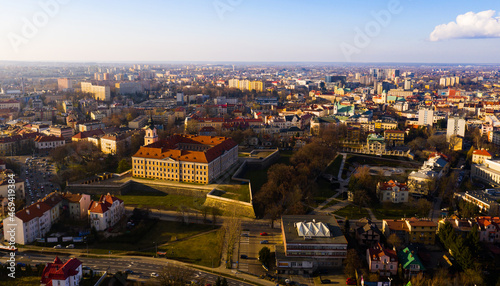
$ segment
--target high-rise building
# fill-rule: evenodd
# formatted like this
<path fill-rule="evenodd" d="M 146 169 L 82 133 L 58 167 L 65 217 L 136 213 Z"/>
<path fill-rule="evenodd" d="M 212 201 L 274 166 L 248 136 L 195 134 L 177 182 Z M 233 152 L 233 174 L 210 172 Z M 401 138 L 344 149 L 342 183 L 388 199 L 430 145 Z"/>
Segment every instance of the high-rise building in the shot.
<path fill-rule="evenodd" d="M 463 137 L 465 136 L 466 126 L 466 121 L 464 118 L 456 117 L 450 117 L 449 119 L 448 117 L 447 128 L 447 137 L 448 141 L 452 136 L 458 136 Z"/>
<path fill-rule="evenodd" d="M 411 80 L 407 79 L 406 79 L 404 83 L 404 89 L 406 90 L 410 90 L 411 88 Z"/>
<path fill-rule="evenodd" d="M 104 86 L 94 85 L 91 83 L 86 82 L 82 82 L 81 85 L 81 91 L 84 93 L 89 93 L 93 94 L 95 99 L 97 100 L 106 101 L 110 101 L 111 98 L 110 93 L 110 87 L 108 86 Z"/>
<path fill-rule="evenodd" d="M 418 123 L 418 125 L 427 126 L 433 126 L 434 112 L 432 108 L 423 108 L 419 110 Z"/>
<path fill-rule="evenodd" d="M 72 80 L 68 78 L 59 78 L 58 81 L 58 90 L 62 91 L 64 90 L 71 89 L 73 88 L 72 84 Z"/>

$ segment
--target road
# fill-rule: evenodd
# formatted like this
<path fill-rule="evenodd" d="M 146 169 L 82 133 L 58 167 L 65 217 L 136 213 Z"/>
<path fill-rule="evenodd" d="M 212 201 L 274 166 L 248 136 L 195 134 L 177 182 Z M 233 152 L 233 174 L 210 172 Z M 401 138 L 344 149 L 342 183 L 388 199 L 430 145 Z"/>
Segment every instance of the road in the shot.
<path fill-rule="evenodd" d="M 151 279 L 151 272 L 160 273 L 163 267 L 174 264 L 179 264 L 178 262 L 162 258 L 130 257 L 125 258 L 111 257 L 94 258 L 76 257 L 82 262 L 83 266 L 87 266 L 96 271 L 107 271 L 111 273 L 115 273 L 119 271 L 124 271 L 127 269 L 131 269 L 134 273 L 129 275 L 129 279 L 140 280 L 147 280 Z M 49 255 L 25 252 L 19 252 L 16 257 L 15 261 L 33 265 L 40 263 L 44 264 L 53 261 L 55 257 L 54 255 Z M 200 282 L 211 283 L 213 286 L 218 276 L 219 275 L 208 272 L 195 269 L 196 273 L 194 279 Z M 255 285 L 226 277 L 229 285 Z M 58 257 L 64 262 L 72 256 L 66 256 L 63 254 Z M 2 263 L 6 263 L 6 258 L 5 256 L 0 259 Z"/>

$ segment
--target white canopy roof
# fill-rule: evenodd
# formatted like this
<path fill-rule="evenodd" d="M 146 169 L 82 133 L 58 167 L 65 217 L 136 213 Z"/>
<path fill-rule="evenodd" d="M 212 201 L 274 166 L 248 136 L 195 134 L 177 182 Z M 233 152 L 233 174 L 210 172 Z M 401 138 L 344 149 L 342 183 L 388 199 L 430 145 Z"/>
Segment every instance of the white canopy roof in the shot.
<path fill-rule="evenodd" d="M 330 231 L 328 227 L 328 226 L 321 222 L 296 222 L 295 225 L 297 229 L 298 233 L 299 236 L 306 237 L 330 237 L 331 235 Z"/>

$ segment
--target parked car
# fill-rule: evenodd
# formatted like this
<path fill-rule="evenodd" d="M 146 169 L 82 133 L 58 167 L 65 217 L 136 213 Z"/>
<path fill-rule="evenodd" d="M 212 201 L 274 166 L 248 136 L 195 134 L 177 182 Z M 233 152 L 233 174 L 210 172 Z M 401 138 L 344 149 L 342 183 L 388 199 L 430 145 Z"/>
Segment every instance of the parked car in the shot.
<path fill-rule="evenodd" d="M 346 284 L 349 285 L 357 285 L 356 279 L 354 278 L 347 278 L 346 280 Z"/>
<path fill-rule="evenodd" d="M 68 249 L 73 249 L 74 248 L 74 244 L 70 244 L 65 247 Z"/>
<path fill-rule="evenodd" d="M 158 277 L 159 275 L 157 273 L 153 272 L 149 275 L 152 277 Z"/>
<path fill-rule="evenodd" d="M 266 236 L 269 234 L 265 232 L 261 232 L 260 235 L 262 236 Z"/>
<path fill-rule="evenodd" d="M 249 237 L 249 235 L 245 233 L 241 234 L 242 237 Z"/>
<path fill-rule="evenodd" d="M 264 240 L 260 241 L 260 244 L 268 244 L 269 243 L 268 240 Z"/>
<path fill-rule="evenodd" d="M 133 270 L 127 269 L 125 271 L 126 274 L 132 274 L 135 272 L 131 271 Z"/>
<path fill-rule="evenodd" d="M 239 256 L 241 257 L 239 258 L 243 259 L 247 259 L 248 257 L 248 256 L 243 254 Z"/>
<path fill-rule="evenodd" d="M 57 244 L 59 245 L 56 245 L 52 248 L 57 249 L 58 249 L 62 248 L 61 244 Z"/>

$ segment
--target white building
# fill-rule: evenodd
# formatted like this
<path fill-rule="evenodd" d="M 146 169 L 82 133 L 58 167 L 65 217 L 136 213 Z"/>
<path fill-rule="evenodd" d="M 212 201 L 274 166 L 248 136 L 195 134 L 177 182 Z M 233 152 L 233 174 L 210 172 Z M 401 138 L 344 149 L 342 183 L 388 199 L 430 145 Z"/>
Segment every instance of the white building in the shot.
<path fill-rule="evenodd" d="M 463 137 L 465 136 L 466 126 L 466 121 L 464 118 L 454 117 L 450 117 L 449 119 L 448 117 L 447 130 L 447 138 L 449 138 L 453 136 L 459 136 Z"/>
<path fill-rule="evenodd" d="M 422 109 L 420 109 L 418 115 L 418 125 L 424 126 L 428 126 L 428 125 L 432 126 L 433 125 L 434 113 L 433 109 L 429 108 L 430 109 L 424 108 Z"/>
<path fill-rule="evenodd" d="M 13 218 L 8 217 L 3 220 L 4 230 L 4 238 L 7 242 L 11 237 L 11 230 L 14 230 L 14 234 L 15 242 L 22 245 L 32 243 L 38 238 L 44 237 L 49 231 L 51 227 L 51 208 L 47 203 L 39 202 L 17 212 Z"/>
<path fill-rule="evenodd" d="M 42 276 L 40 281 L 40 285 L 45 286 L 45 285 L 58 286 L 79 286 L 83 276 L 82 265 L 81 261 L 76 258 L 70 258 L 67 262 L 63 264 L 61 260 L 57 256 L 52 263 L 47 263 L 42 273 Z"/>
<path fill-rule="evenodd" d="M 391 180 L 387 182 L 379 182 L 377 185 L 377 189 L 376 191 L 380 201 L 382 202 L 386 202 L 399 203 L 408 202 L 409 194 L 408 186 L 404 183 L 400 183 L 396 181 Z"/>
<path fill-rule="evenodd" d="M 97 100 L 106 101 L 111 101 L 110 88 L 109 86 L 105 86 L 93 85 L 92 83 L 82 82 L 81 85 L 81 91 L 84 93 L 89 93 L 93 94 L 95 99 Z"/>
<path fill-rule="evenodd" d="M 88 211 L 91 227 L 95 227 L 96 231 L 102 231 L 108 228 L 113 226 L 122 218 L 125 213 L 125 209 L 123 201 L 113 196 L 108 193 L 107 195 L 102 195 L 98 201 L 92 201 L 89 207 Z"/>
<path fill-rule="evenodd" d="M 64 137 L 52 136 L 37 136 L 35 139 L 35 148 L 39 150 L 52 149 L 61 146 L 65 145 L 66 141 Z"/>

